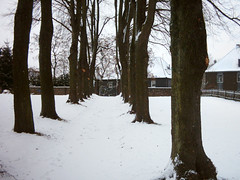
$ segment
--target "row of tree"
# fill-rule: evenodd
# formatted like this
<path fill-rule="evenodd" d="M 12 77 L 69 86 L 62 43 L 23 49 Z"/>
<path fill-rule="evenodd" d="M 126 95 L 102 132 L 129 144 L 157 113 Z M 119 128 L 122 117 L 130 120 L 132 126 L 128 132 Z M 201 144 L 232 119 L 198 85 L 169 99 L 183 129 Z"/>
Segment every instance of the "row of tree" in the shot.
<path fill-rule="evenodd" d="M 202 0 L 170 0 L 172 1 L 161 0 L 157 1 L 153 0 L 145 1 L 147 0 L 119 0 L 115 0 L 115 22 L 117 38 L 116 40 L 117 44 L 116 52 L 121 66 L 121 77 L 122 95 L 125 102 L 129 102 L 132 106 L 132 113 L 136 113 L 134 122 L 154 123 L 149 114 L 149 110 L 147 80 L 147 68 L 149 63 L 148 50 L 148 46 L 151 30 L 160 31 L 164 36 L 170 32 L 171 41 L 172 68 L 172 146 L 171 161 L 174 167 L 174 171 L 162 179 L 169 178 L 176 176 L 176 179 L 216 179 L 216 170 L 212 162 L 206 155 L 202 146 L 201 127 L 200 104 L 201 86 L 203 74 L 209 64 L 209 60 L 207 52 L 205 20 L 204 21 L 203 12 L 212 14 L 209 5 L 212 5 L 216 13 L 220 20 L 224 17 L 232 20 L 239 25 L 239 17 L 235 16 L 231 17 L 220 9 L 216 3 L 210 0 L 202 2 Z M 170 24 L 170 31 L 166 27 L 166 23 Z M 153 20 L 157 17 L 160 25 Z M 171 22 L 169 22 L 169 11 L 171 14 Z"/>
<path fill-rule="evenodd" d="M 76 0 L 55 0 L 52 5 L 52 1 L 32 1 L 27 2 L 19 0 L 15 15 L 14 38 L 13 53 L 14 85 L 15 125 L 14 130 L 17 132 L 22 132 L 35 133 L 32 115 L 31 103 L 29 95 L 29 85 L 27 65 L 29 42 L 29 38 L 31 26 L 33 20 L 40 20 L 41 24 L 39 39 L 39 58 L 42 106 L 40 116 L 56 119 L 60 119 L 57 114 L 55 108 L 55 104 L 53 90 L 53 83 L 51 67 L 56 63 L 54 56 L 57 53 L 54 53 L 55 47 L 52 42 L 53 34 L 53 20 L 69 31 L 71 35 L 71 44 L 69 56 L 70 94 L 67 102 L 73 103 L 77 103 L 90 96 L 93 91 L 93 82 L 95 74 L 96 58 L 99 49 L 99 37 L 106 23 L 110 20 L 109 18 L 105 19 L 101 29 L 99 28 L 100 14 L 99 8 L 101 1 L 99 0 L 86 0 L 82 1 Z M 56 12 L 55 13 L 58 18 L 53 17 L 52 8 L 53 6 Z M 90 35 L 90 40 L 87 36 L 87 27 Z M 50 61 L 54 58 L 54 64 Z M 39 13 L 42 16 L 38 19 Z M 40 11 L 40 13 L 35 12 Z"/>
<path fill-rule="evenodd" d="M 147 67 L 149 62 L 148 49 L 148 45 L 151 29 L 162 30 L 163 33 L 167 33 L 162 26 L 154 24 L 155 14 L 159 15 L 158 19 L 162 20 L 163 24 L 167 22 L 169 18 L 167 14 L 171 13 L 170 33 L 171 37 L 171 49 L 173 69 L 172 76 L 172 147 L 171 160 L 175 170 L 168 176 L 173 177 L 175 174 L 177 179 L 216 179 L 216 170 L 212 162 L 206 155 L 202 146 L 201 127 L 200 106 L 201 82 L 203 74 L 209 63 L 207 51 L 205 22 L 203 16 L 203 11 L 202 0 L 171 0 L 170 5 L 168 0 L 119 0 L 115 0 L 116 50 L 116 55 L 117 67 L 120 71 L 121 77 L 122 95 L 125 102 L 129 102 L 132 106 L 132 112 L 137 113 L 134 122 L 139 122 L 154 123 L 149 114 L 147 79 Z M 55 105 L 53 91 L 53 85 L 51 71 L 51 44 L 53 33 L 53 19 L 71 32 L 71 44 L 69 60 L 70 76 L 70 91 L 68 102 L 73 103 L 77 103 L 81 100 L 90 96 L 93 91 L 93 81 L 95 73 L 96 61 L 96 57 L 99 49 L 99 36 L 103 30 L 99 28 L 100 11 L 99 6 L 102 0 L 54 0 L 54 6 L 59 7 L 61 16 L 67 17 L 60 20 L 52 18 L 52 6 L 51 1 L 41 0 L 41 28 L 39 40 L 39 53 L 42 105 L 41 116 L 48 117 L 54 119 L 60 119 L 55 110 Z M 33 6 L 39 1 L 28 0 L 30 1 L 19 0 L 17 10 L 15 15 L 14 38 L 13 56 L 14 100 L 15 120 L 14 131 L 19 132 L 35 133 L 29 90 L 27 63 L 28 56 L 29 36 L 31 27 Z M 103 24 L 107 23 L 109 19 L 106 19 Z M 89 31 L 90 37 L 90 41 L 87 35 Z M 211 0 L 207 0 L 212 4 L 215 5 Z M 68 19 L 70 24 L 66 23 Z"/>

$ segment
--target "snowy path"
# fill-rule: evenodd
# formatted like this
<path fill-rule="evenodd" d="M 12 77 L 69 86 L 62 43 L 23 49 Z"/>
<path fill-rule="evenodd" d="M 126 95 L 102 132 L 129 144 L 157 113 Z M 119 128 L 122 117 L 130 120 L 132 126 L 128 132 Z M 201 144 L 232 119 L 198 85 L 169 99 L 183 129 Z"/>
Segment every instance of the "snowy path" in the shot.
<path fill-rule="evenodd" d="M 0 142 L 5 149 L 6 156 L 0 158 L 4 163 L 5 167 L 16 179 L 21 180 L 35 179 L 38 180 L 46 179 L 59 180 L 76 180 L 80 179 L 85 180 L 126 180 L 141 179 L 145 180 L 158 175 L 160 170 L 167 164 L 170 150 L 170 131 L 169 126 L 165 126 L 164 132 L 169 133 L 162 139 L 167 139 L 167 144 L 165 140 L 159 142 L 155 140 L 162 135 L 161 126 L 140 124 L 132 124 L 131 122 L 135 116 L 127 113 L 130 109 L 128 105 L 123 103 L 120 97 L 101 97 L 95 96 L 80 105 L 70 105 L 65 103 L 67 96 L 56 96 L 58 114 L 68 122 L 60 122 L 38 117 L 40 110 L 40 96 L 32 96 L 36 131 L 46 134 L 48 137 L 42 137 L 25 134 L 16 134 L 10 131 L 12 124 L 7 124 L 6 132 L 0 135 L 14 142 L 13 143 L 5 142 Z M 162 149 L 167 156 L 163 157 L 157 152 Z M 159 168 L 159 164 L 164 166 Z M 11 106 L 12 102 L 7 105 Z"/>
<path fill-rule="evenodd" d="M 32 96 L 32 101 L 36 131 L 44 134 L 47 136 L 39 136 L 27 134 L 17 134 L 12 131 L 13 125 L 13 112 L 12 95 L 0 95 L 0 163 L 3 169 L 13 176 L 18 180 L 111 180 L 150 180 L 160 176 L 162 171 L 168 163 L 171 149 L 170 117 L 171 119 L 170 107 L 171 105 L 169 97 L 160 97 L 150 98 L 150 110 L 151 116 L 155 122 L 162 124 L 161 126 L 137 123 L 133 124 L 131 122 L 135 116 L 127 113 L 131 108 L 122 102 L 120 97 L 100 97 L 95 95 L 90 99 L 80 105 L 65 104 L 67 96 L 56 96 L 56 105 L 58 114 L 68 122 L 61 122 L 39 117 L 40 109 L 40 96 L 36 95 Z M 203 142 L 206 152 L 213 161 L 219 172 L 219 177 L 232 180 L 240 179 L 240 143 L 239 139 L 240 135 L 240 103 L 216 98 L 202 98 Z"/>

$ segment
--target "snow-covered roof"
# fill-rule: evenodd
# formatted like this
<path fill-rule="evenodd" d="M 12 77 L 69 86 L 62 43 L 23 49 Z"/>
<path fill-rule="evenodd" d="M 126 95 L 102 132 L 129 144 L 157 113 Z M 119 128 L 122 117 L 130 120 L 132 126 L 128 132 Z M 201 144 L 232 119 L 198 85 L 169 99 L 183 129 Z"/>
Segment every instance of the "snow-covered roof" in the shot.
<path fill-rule="evenodd" d="M 170 64 L 169 64 L 164 60 L 161 58 L 155 58 L 153 59 L 151 64 L 149 64 L 148 69 L 148 78 L 169 78 L 173 77 L 171 75 L 171 69 Z"/>
<path fill-rule="evenodd" d="M 235 71 L 240 71 L 240 67 L 238 66 L 238 62 L 240 58 L 240 44 L 237 44 L 235 48 L 233 49 L 226 55 L 215 64 L 209 68 L 206 72 L 218 72 Z"/>
<path fill-rule="evenodd" d="M 148 67 L 148 78 L 171 78 L 171 66 L 166 61 L 161 58 L 153 58 L 153 59 L 150 63 Z M 95 75 L 97 80 L 98 79 L 107 80 L 120 79 L 119 75 L 118 75 L 114 72 L 110 72 L 112 73 L 105 73 L 103 77 L 101 77 L 97 72 Z"/>

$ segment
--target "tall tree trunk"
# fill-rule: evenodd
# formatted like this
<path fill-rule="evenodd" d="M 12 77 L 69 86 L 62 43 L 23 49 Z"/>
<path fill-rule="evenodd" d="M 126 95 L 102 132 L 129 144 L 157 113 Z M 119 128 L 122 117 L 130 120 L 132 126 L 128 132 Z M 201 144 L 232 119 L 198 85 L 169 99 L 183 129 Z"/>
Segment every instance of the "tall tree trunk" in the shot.
<path fill-rule="evenodd" d="M 135 23 L 136 18 L 133 18 L 134 22 L 133 23 L 132 35 L 132 39 L 130 47 L 130 80 L 130 103 L 132 106 L 131 112 L 132 114 L 136 113 L 136 83 L 135 81 L 136 77 L 135 72 L 136 74 L 136 64 L 135 59 L 136 61 L 135 54 L 135 38 L 136 34 Z M 136 5 L 135 0 L 133 0 L 131 1 L 133 8 L 133 13 L 135 16 L 136 10 Z"/>
<path fill-rule="evenodd" d="M 136 70 L 135 53 L 135 33 L 133 33 L 133 34 L 130 50 L 130 103 L 132 106 L 131 112 L 132 114 L 136 113 L 136 84 L 135 79 L 136 81 Z"/>
<path fill-rule="evenodd" d="M 89 75 L 89 65 L 87 61 L 87 48 L 88 42 L 86 30 L 87 15 L 87 11 L 86 0 L 84 0 L 80 3 L 82 3 L 82 18 L 81 33 L 80 54 L 79 60 L 80 68 L 80 82 L 82 86 L 78 87 L 81 88 L 79 93 L 83 93 L 84 94 L 79 96 L 85 98 L 89 97 L 89 80 L 90 82 Z"/>
<path fill-rule="evenodd" d="M 128 64 L 129 56 L 129 26 L 127 26 L 127 20 L 129 9 L 130 9 L 129 0 L 123 2 L 123 0 L 120 0 L 119 9 L 118 28 L 117 39 L 119 51 L 119 56 L 122 69 L 121 76 L 122 95 L 125 103 L 128 102 L 129 102 L 129 85 L 128 81 L 129 73 L 129 62 Z M 123 11 L 123 7 L 124 5 L 124 9 Z"/>
<path fill-rule="evenodd" d="M 156 4 L 156 0 L 149 1 L 148 14 L 146 18 L 145 16 L 146 0 L 139 0 L 135 3 L 137 3 L 136 16 L 137 17 L 136 22 L 136 31 L 137 29 L 135 47 L 136 69 L 136 117 L 134 121 L 132 122 L 136 122 L 154 123 L 151 118 L 149 112 L 148 88 L 147 72 L 148 62 L 149 60 L 147 48 L 148 46 L 148 42 L 151 30 L 154 20 L 155 8 Z"/>
<path fill-rule="evenodd" d="M 206 42 L 206 33 L 202 10 L 202 0 L 171 0 L 171 48 L 173 69 L 172 90 L 172 146 L 171 159 L 173 164 L 177 179 L 194 179 L 198 180 L 205 179 L 216 179 L 216 170 L 212 162 L 205 154 L 202 144 L 201 128 L 200 105 L 201 85 L 203 74 L 208 65 L 208 58 Z"/>
<path fill-rule="evenodd" d="M 41 89 L 41 93 L 42 107 L 40 115 L 44 117 L 55 119 L 59 118 L 56 112 L 55 107 L 54 93 L 53 86 L 51 67 L 51 45 L 53 32 L 52 13 L 52 4 L 51 0 L 47 1 L 43 0 L 41 0 L 41 22 L 40 37 L 39 41 L 40 47 L 39 55 L 40 71 Z"/>
<path fill-rule="evenodd" d="M 33 0 L 19 0 L 18 3 L 17 10 L 15 16 L 14 34 L 13 57 L 13 69 L 14 91 L 14 112 L 15 118 L 14 131 L 19 133 L 23 132 L 30 133 L 35 133 L 31 103 L 29 87 L 28 72 L 28 56 L 29 40 L 32 18 Z"/>
<path fill-rule="evenodd" d="M 94 90 L 93 87 L 93 80 L 95 76 L 95 71 L 96 59 L 98 47 L 99 31 L 99 25 L 100 15 L 99 4 L 99 0 L 97 0 L 97 2 L 96 4 L 96 0 L 94 0 L 92 5 L 91 22 L 91 32 L 92 50 L 92 60 L 90 66 L 90 73 L 89 71 L 90 77 L 90 93 L 92 94 Z"/>
<path fill-rule="evenodd" d="M 72 104 L 77 104 L 78 102 L 78 89 L 77 91 L 78 76 L 77 65 L 78 65 L 77 61 L 78 53 L 78 39 L 80 28 L 80 12 L 81 10 L 80 1 L 77 1 L 77 5 L 76 14 L 75 11 L 75 5 L 74 0 L 71 0 L 70 3 L 70 15 L 71 19 L 72 35 L 72 42 L 70 50 L 69 62 L 70 70 L 70 88 L 69 97 L 67 102 L 74 103 Z"/>

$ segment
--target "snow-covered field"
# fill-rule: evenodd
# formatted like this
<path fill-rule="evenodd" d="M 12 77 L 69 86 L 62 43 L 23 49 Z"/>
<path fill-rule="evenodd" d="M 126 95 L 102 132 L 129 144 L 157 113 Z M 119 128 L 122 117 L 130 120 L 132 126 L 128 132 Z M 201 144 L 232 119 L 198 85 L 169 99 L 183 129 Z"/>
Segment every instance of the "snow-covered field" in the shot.
<path fill-rule="evenodd" d="M 40 136 L 21 133 L 17 134 L 12 131 L 14 122 L 13 113 L 13 96 L 9 94 L 0 94 L 0 170 L 6 170 L 11 176 L 1 174 L 0 179 L 35 180 L 148 180 L 160 177 L 161 173 L 168 164 L 171 148 L 171 126 L 170 97 L 150 97 L 150 109 L 153 120 L 162 125 L 149 125 L 140 123 L 132 124 L 134 117 L 126 112 L 130 110 L 129 106 L 121 101 L 121 97 L 100 97 L 95 95 L 90 99 L 80 105 L 74 105 L 66 104 L 67 96 L 55 96 L 58 115 L 68 122 L 61 122 L 39 117 L 41 103 L 39 95 L 32 95 L 32 101 L 36 131 L 45 134 L 45 136 Z M 212 160 L 218 169 L 218 178 L 240 180 L 240 102 L 236 102 L 217 98 L 202 97 L 202 108 L 203 142 L 207 154 Z"/>

